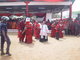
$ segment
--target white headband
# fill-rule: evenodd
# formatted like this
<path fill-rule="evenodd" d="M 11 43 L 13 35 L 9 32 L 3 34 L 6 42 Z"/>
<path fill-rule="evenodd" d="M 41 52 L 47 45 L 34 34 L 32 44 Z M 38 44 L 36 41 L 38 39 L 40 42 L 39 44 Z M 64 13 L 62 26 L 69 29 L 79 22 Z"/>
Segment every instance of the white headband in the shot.
<path fill-rule="evenodd" d="M 30 21 L 30 18 L 28 16 L 26 19 L 26 22 Z"/>

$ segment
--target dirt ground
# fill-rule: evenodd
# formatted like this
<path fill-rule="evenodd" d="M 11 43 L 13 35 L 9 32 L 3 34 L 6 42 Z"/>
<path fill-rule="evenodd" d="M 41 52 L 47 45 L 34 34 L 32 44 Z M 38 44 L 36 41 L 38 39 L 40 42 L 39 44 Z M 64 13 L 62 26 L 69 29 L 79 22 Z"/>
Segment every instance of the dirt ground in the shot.
<path fill-rule="evenodd" d="M 9 36 L 11 40 L 11 48 L 10 49 L 12 56 L 8 57 L 10 56 L 0 56 L 0 60 L 80 60 L 80 37 L 72 36 L 64 36 L 64 38 L 60 38 L 60 40 L 59 41 L 54 38 L 49 37 L 49 38 L 48 42 L 43 43 L 39 42 L 39 40 L 34 39 L 34 36 L 33 39 L 33 43 L 32 44 L 20 43 L 19 42 L 17 36 L 17 34 L 13 33 L 9 33 Z M 5 44 L 6 46 L 6 43 Z"/>

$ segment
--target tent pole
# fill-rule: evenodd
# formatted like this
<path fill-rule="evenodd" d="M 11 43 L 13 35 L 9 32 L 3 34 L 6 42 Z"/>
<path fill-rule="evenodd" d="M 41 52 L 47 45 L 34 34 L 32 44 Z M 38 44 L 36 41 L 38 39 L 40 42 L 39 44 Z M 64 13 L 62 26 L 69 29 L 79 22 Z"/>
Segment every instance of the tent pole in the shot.
<path fill-rule="evenodd" d="M 71 20 L 72 16 L 72 5 L 71 3 L 69 10 L 69 17 Z"/>
<path fill-rule="evenodd" d="M 62 21 L 62 17 L 63 15 L 61 10 L 61 12 L 61 19 Z"/>
<path fill-rule="evenodd" d="M 26 3 L 26 15 L 28 18 L 29 14 L 29 8 L 28 4 L 31 2 L 28 1 L 24 3 Z"/>

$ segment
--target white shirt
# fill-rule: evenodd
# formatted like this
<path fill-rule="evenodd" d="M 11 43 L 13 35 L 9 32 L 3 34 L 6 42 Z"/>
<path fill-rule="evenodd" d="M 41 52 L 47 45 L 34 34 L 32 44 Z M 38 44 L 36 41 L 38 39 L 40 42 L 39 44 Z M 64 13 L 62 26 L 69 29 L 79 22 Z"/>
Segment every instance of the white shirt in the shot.
<path fill-rule="evenodd" d="M 40 30 L 41 28 L 40 33 L 40 35 L 44 36 L 48 36 L 49 31 L 47 25 L 45 23 L 44 25 L 40 25 Z"/>

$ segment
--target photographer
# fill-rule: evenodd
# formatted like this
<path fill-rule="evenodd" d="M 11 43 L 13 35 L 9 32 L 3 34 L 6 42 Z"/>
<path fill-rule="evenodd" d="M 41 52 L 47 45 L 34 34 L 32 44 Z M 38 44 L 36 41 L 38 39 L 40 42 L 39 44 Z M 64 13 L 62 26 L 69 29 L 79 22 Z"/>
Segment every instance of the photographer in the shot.
<path fill-rule="evenodd" d="M 6 16 L 2 16 L 1 19 L 1 55 L 5 55 L 4 50 L 4 43 L 6 42 L 7 43 L 6 54 L 6 55 L 11 56 L 10 51 L 9 53 L 10 47 L 11 42 L 7 34 L 7 22 L 6 24 L 7 20 L 8 20 L 10 19 Z"/>

